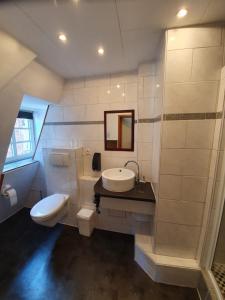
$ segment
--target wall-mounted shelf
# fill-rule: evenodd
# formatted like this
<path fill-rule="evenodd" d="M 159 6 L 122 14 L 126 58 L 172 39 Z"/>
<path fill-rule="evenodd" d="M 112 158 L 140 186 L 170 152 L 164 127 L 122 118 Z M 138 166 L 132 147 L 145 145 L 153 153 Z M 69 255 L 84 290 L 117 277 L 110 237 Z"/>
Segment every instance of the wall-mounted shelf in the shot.
<path fill-rule="evenodd" d="M 147 202 L 156 203 L 155 198 L 152 187 L 150 182 L 140 182 L 137 184 L 135 186 L 132 190 L 125 192 L 120 193 L 118 192 L 112 192 L 107 190 L 103 188 L 102 179 L 101 177 L 94 186 L 95 198 L 94 202 L 96 206 L 96 209 L 97 213 L 101 213 L 99 209 L 101 197 L 112 198 L 114 198 L 126 200 L 131 200 L 136 201 Z"/>

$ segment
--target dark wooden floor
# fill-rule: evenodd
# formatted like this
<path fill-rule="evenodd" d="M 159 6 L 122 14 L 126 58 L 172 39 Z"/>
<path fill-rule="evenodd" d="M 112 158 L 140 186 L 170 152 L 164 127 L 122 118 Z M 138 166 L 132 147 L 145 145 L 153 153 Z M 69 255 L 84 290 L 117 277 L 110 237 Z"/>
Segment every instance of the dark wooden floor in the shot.
<path fill-rule="evenodd" d="M 169 299 L 174 300 L 184 299 L 191 300 L 198 300 L 197 290 L 154 283 L 139 267 L 133 260 L 134 242 L 131 236 L 96 230 L 90 239 L 80 236 L 75 228 L 59 225 L 54 228 L 46 228 L 33 223 L 29 216 L 29 210 L 24 209 L 19 213 L 0 225 L 0 299 L 41 300 L 65 300 L 69 299 L 80 300 L 163 300 Z"/>

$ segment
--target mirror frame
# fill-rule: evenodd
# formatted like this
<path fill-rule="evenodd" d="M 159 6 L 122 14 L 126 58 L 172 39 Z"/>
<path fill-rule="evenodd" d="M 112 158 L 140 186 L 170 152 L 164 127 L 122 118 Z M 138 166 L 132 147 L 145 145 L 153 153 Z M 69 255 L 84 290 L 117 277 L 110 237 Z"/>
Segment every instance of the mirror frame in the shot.
<path fill-rule="evenodd" d="M 113 110 L 109 111 L 104 111 L 104 139 L 105 151 L 134 151 L 134 133 L 135 115 L 135 110 Z M 131 131 L 132 129 L 131 136 L 131 148 L 117 148 L 115 149 L 107 147 L 107 114 L 111 114 L 109 113 L 131 113 L 132 122 Z"/>

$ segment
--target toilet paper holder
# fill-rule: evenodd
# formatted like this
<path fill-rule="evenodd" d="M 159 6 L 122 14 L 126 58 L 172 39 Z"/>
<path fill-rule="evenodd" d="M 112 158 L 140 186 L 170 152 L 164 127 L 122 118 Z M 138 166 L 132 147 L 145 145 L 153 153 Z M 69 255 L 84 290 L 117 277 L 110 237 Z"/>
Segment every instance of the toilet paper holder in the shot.
<path fill-rule="evenodd" d="M 8 191 L 12 189 L 12 186 L 8 184 L 4 185 L 3 185 L 1 189 L 1 195 L 4 197 L 8 198 L 9 196 Z"/>

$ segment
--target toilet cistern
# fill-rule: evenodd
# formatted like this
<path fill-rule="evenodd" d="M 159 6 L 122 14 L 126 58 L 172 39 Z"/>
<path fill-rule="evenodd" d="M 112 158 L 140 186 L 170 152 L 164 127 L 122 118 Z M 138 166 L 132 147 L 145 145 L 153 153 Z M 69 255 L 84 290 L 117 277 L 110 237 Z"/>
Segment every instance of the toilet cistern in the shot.
<path fill-rule="evenodd" d="M 124 168 L 125 166 L 126 168 L 129 163 L 133 163 L 136 164 L 137 168 L 138 173 L 137 171 L 136 183 L 139 183 L 140 179 L 139 165 L 136 161 L 132 160 L 127 161 L 124 165 Z"/>

